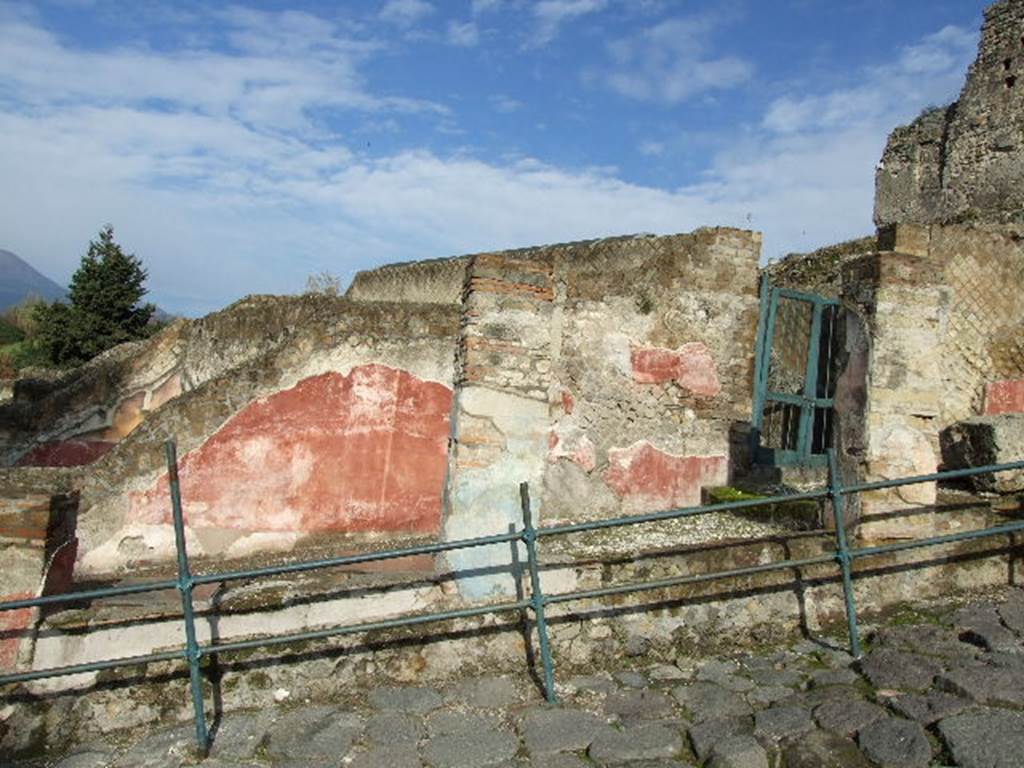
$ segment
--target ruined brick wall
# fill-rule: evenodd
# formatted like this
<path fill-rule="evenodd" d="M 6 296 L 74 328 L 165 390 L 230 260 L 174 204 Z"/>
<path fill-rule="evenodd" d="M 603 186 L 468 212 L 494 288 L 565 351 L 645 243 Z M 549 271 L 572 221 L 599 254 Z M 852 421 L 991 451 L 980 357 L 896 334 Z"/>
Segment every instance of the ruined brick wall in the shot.
<path fill-rule="evenodd" d="M 1024 2 L 1020 0 L 1000 0 L 986 10 L 979 51 L 958 101 L 949 107 L 926 112 L 912 124 L 898 129 L 891 135 L 876 176 L 875 221 L 880 225 L 902 222 L 930 223 L 949 222 L 1024 223 L 1024 58 Z"/>
<path fill-rule="evenodd" d="M 467 272 L 450 500 L 445 530 L 449 538 L 494 533 L 522 523 L 518 483 L 529 482 L 534 510 L 545 523 L 592 518 L 698 504 L 704 487 L 724 484 L 749 425 L 760 237 L 754 233 L 725 229 L 705 229 L 688 235 L 623 237 L 474 256 Z M 461 580 L 463 592 L 475 596 L 510 589 L 507 546 L 456 553 L 448 558 L 454 569 L 491 574 Z"/>
<path fill-rule="evenodd" d="M 876 250 L 876 237 L 872 235 L 821 248 L 809 253 L 793 253 L 764 267 L 763 271 L 767 273 L 772 285 L 837 299 L 842 291 L 842 278 L 843 268 L 846 263 Z"/>

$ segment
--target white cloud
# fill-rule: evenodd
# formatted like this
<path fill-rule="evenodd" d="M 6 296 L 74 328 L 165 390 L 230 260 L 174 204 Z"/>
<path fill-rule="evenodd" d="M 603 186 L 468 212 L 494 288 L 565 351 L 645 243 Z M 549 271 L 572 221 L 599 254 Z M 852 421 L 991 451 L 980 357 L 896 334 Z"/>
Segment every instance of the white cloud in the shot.
<path fill-rule="evenodd" d="M 964 73 L 974 57 L 978 39 L 975 33 L 951 26 L 925 38 L 920 43 L 905 47 L 894 62 L 869 68 L 856 86 L 813 95 L 786 95 L 774 100 L 763 119 L 763 127 L 778 133 L 831 130 L 853 124 L 894 125 L 906 120 L 925 106 L 946 103 L 954 96 L 964 78 Z"/>
<path fill-rule="evenodd" d="M 467 22 L 461 23 L 454 20 L 448 23 L 447 34 L 448 43 L 455 45 L 465 47 L 471 47 L 478 44 L 480 35 L 479 30 L 476 24 L 472 22 Z"/>
<path fill-rule="evenodd" d="M 506 95 L 498 94 L 490 96 L 489 101 L 492 108 L 496 111 L 503 114 L 510 114 L 520 110 L 525 106 L 522 102 Z"/>
<path fill-rule="evenodd" d="M 649 156 L 660 156 L 664 154 L 666 150 L 666 146 L 664 142 L 662 142 L 651 140 L 645 140 L 638 145 L 638 150 L 642 155 Z"/>
<path fill-rule="evenodd" d="M 472 0 L 471 5 L 471 11 L 473 15 L 478 15 L 499 10 L 503 4 L 503 0 Z"/>
<path fill-rule="evenodd" d="M 604 9 L 607 5 L 607 0 L 542 0 L 533 7 L 533 14 L 537 23 L 535 32 L 529 43 L 529 47 L 540 47 L 549 43 L 558 35 L 561 25 L 566 22 Z"/>
<path fill-rule="evenodd" d="M 359 154 L 347 137 L 331 134 L 311 116 L 322 106 L 355 111 L 383 126 L 407 109 L 439 110 L 434 104 L 370 93 L 359 72 L 377 48 L 313 17 L 232 11 L 228 23 L 234 47 L 225 53 L 196 48 L 168 53 L 139 48 L 89 51 L 69 47 L 25 18 L 0 27 L 0 174 L 10 191 L 0 209 L 0 246 L 14 250 L 57 279 L 67 280 L 88 241 L 105 221 L 114 222 L 119 241 L 145 260 L 156 301 L 175 311 L 207 312 L 244 293 L 300 290 L 307 274 L 327 269 L 347 280 L 356 269 L 402 260 L 640 231 L 677 232 L 704 225 L 750 226 L 765 231 L 767 255 L 816 246 L 870 231 L 874 169 L 888 131 L 927 104 L 954 96 L 976 37 L 950 28 L 900 52 L 892 61 L 863 72 L 864 87 L 781 97 L 758 124 L 727 135 L 700 180 L 669 190 L 621 180 L 613 170 L 573 169 L 528 159 L 512 161 L 408 150 L 375 159 Z M 666 129 L 640 150 L 668 149 L 673 140 Z M 516 100 L 495 94 L 492 108 L 518 108 Z M 868 96 L 895 83 L 895 95 L 876 102 Z M 638 66 L 638 51 L 623 49 L 623 62 Z"/>
<path fill-rule="evenodd" d="M 678 104 L 697 94 L 710 90 L 731 88 L 748 81 L 754 69 L 748 61 L 733 55 L 716 56 L 709 52 L 708 38 L 719 21 L 712 17 L 711 16 L 666 20 L 633 36 L 612 42 L 607 46 L 614 65 L 602 76 L 607 87 L 627 98 L 671 104 Z"/>
<path fill-rule="evenodd" d="M 411 27 L 435 11 L 434 6 L 425 0 L 388 0 L 379 13 L 379 19 L 403 28 Z"/>

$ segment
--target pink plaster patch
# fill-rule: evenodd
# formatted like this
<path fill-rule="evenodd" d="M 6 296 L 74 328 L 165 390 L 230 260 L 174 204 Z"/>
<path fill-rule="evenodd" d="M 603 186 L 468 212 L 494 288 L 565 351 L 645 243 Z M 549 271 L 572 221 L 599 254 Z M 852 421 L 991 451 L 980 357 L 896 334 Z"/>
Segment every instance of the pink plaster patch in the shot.
<path fill-rule="evenodd" d="M 591 472 L 596 467 L 596 452 L 593 443 L 581 429 L 577 427 L 554 429 L 549 433 L 549 447 L 548 462 L 555 463 L 561 459 L 567 459 L 577 464 L 587 472 Z"/>
<path fill-rule="evenodd" d="M 34 609 L 30 608 L 24 608 L 0 612 L 0 670 L 10 671 L 14 669 L 20 644 L 26 637 L 26 630 L 31 626 Z M 28 592 L 0 595 L 0 602 L 4 602 L 32 598 L 34 594 Z"/>
<path fill-rule="evenodd" d="M 575 406 L 575 399 L 571 392 L 563 390 L 561 394 L 561 398 L 563 410 L 566 415 L 570 415 L 573 413 Z"/>
<path fill-rule="evenodd" d="M 609 466 L 604 475 L 604 480 L 616 495 L 625 500 L 632 511 L 645 512 L 700 505 L 701 491 L 704 486 L 721 485 L 727 483 L 728 463 L 726 456 L 675 456 L 659 450 L 646 441 L 641 441 L 625 449 L 610 449 L 609 454 Z"/>
<path fill-rule="evenodd" d="M 442 384 L 424 381 L 406 372 L 377 364 L 355 367 L 348 376 L 330 372 L 303 380 L 293 387 L 249 404 L 200 447 L 179 461 L 185 514 L 190 526 L 257 531 L 325 531 L 436 532 L 441 524 L 441 497 L 446 467 L 452 390 Z M 148 492 L 131 494 L 129 521 L 145 523 L 170 523 L 170 511 L 166 474 Z"/>
<path fill-rule="evenodd" d="M 639 383 L 660 383 L 675 381 L 697 395 L 711 397 L 717 395 L 722 389 L 717 373 L 717 366 L 706 345 L 700 342 L 690 342 L 675 350 L 657 347 L 632 347 L 631 352 L 631 363 L 634 380 Z"/>
<path fill-rule="evenodd" d="M 989 415 L 1012 413 L 1024 413 L 1024 380 L 1004 380 L 990 383 L 986 385 L 984 403 L 984 414 Z"/>
<path fill-rule="evenodd" d="M 68 440 L 68 441 L 44 443 L 36 446 L 18 460 L 15 466 L 26 467 L 63 467 L 80 466 L 90 464 L 102 457 L 114 447 L 114 442 L 98 440 Z"/>

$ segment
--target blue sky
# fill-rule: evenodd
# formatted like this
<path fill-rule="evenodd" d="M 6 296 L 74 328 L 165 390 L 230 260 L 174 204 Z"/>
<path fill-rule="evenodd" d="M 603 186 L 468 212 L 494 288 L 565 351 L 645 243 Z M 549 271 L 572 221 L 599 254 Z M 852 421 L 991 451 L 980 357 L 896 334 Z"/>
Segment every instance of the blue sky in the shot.
<path fill-rule="evenodd" d="M 872 232 L 873 173 L 889 131 L 929 107 L 954 100 L 974 57 L 984 3 L 973 0 L 692 0 L 393 0 L 237 4 L 80 1 L 0 2 L 0 244 L 66 283 L 90 240 L 109 221 L 119 242 L 147 264 L 151 298 L 169 310 L 194 315 L 214 310 L 246 294 L 300 292 L 308 275 L 327 270 L 347 282 L 356 271 L 389 262 L 637 232 L 673 233 L 713 224 L 762 230 L 766 259 Z"/>

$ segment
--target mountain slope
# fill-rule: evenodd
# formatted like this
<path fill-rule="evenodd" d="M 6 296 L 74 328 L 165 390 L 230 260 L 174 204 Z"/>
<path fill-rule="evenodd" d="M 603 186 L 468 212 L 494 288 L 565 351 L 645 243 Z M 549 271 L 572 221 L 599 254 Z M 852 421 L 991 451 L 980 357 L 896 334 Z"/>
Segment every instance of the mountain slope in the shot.
<path fill-rule="evenodd" d="M 8 309 L 33 294 L 49 301 L 66 297 L 66 290 L 56 283 L 43 275 L 12 252 L 0 249 L 0 312 Z"/>

